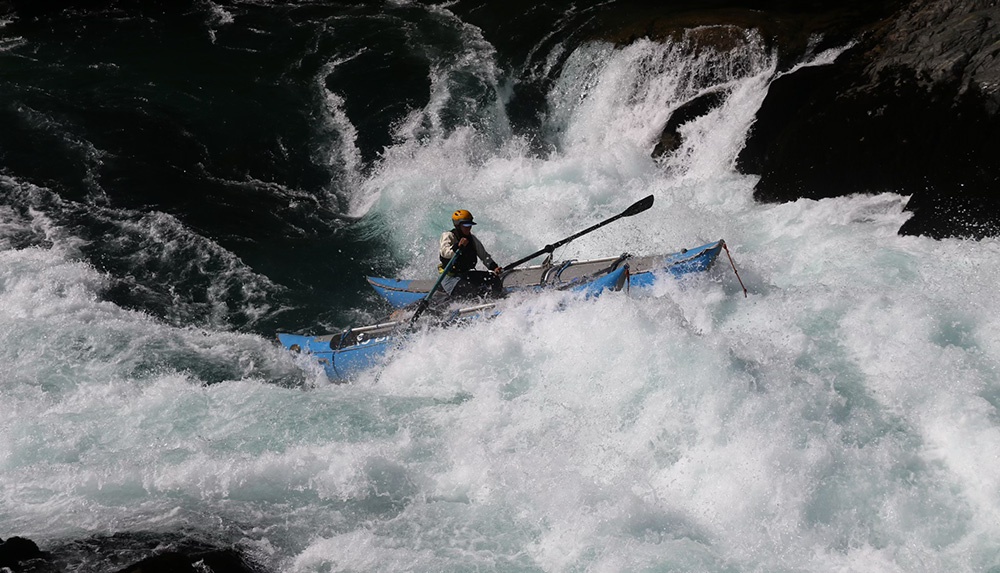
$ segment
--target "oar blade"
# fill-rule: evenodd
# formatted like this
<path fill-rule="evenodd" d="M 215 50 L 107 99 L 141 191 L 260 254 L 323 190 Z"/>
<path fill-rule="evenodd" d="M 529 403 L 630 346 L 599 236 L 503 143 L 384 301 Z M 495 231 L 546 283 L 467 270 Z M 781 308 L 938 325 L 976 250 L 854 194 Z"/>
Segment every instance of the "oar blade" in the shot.
<path fill-rule="evenodd" d="M 554 249 L 566 244 L 571 241 L 617 220 L 626 217 L 632 216 L 645 211 L 652 207 L 654 199 L 654 195 L 649 195 L 635 203 L 621 213 L 571 236 L 549 245 L 544 248 L 521 259 L 503 267 L 503 271 L 508 271 L 536 257 L 546 253 L 552 253 Z"/>
<path fill-rule="evenodd" d="M 621 214 L 622 217 L 626 217 L 635 215 L 645 211 L 651 208 L 654 201 L 654 195 L 650 195 L 633 204 Z"/>

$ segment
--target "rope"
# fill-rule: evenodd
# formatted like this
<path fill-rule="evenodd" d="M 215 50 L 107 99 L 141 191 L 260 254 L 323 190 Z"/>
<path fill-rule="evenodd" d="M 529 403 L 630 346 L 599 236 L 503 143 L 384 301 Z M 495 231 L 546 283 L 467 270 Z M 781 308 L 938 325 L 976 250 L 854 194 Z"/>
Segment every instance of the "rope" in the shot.
<path fill-rule="evenodd" d="M 746 299 L 748 297 L 747 290 L 742 281 L 736 268 L 727 245 L 723 240 L 723 247 L 725 250 L 730 261 L 732 267 L 743 290 Z"/>

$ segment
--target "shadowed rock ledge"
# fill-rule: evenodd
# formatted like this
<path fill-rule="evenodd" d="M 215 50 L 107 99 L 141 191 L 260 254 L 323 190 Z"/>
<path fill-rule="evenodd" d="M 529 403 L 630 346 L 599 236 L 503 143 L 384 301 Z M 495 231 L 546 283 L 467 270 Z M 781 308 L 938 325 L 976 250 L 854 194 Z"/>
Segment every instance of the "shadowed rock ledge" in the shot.
<path fill-rule="evenodd" d="M 120 573 L 267 573 L 265 569 L 243 552 L 233 547 L 223 546 L 204 540 L 202 535 L 192 532 L 162 533 L 132 532 L 74 540 L 46 547 L 47 551 L 40 551 L 34 541 L 16 536 L 0 542 L 0 568 L 7 568 L 16 573 L 57 573 L 65 571 L 116 571 Z"/>
<path fill-rule="evenodd" d="M 788 201 L 803 197 L 816 199 L 857 193 L 895 192 L 912 196 L 907 207 L 914 214 L 899 232 L 940 238 L 954 236 L 978 238 L 1000 234 L 1000 161 L 996 160 L 1000 152 L 1000 7 L 987 0 L 919 0 L 883 22 L 874 23 L 833 65 L 804 69 L 773 81 L 739 163 L 740 170 L 761 175 L 754 197 L 762 201 Z"/>

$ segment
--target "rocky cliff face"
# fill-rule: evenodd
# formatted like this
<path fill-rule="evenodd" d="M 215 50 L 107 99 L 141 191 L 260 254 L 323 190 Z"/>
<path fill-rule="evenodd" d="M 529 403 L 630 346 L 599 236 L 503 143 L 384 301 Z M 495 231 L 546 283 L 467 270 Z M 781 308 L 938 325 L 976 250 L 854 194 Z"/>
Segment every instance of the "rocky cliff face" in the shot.
<path fill-rule="evenodd" d="M 742 171 L 762 175 L 754 194 L 761 201 L 787 201 L 801 197 L 818 198 L 855 193 L 895 192 L 912 196 L 907 208 L 915 213 L 899 232 L 940 237 L 954 236 L 981 237 L 1000 234 L 1000 14 L 997 0 L 917 0 L 882 20 L 870 22 L 859 30 L 858 43 L 829 66 L 808 68 L 780 78 L 773 83 L 739 163 Z"/>
<path fill-rule="evenodd" d="M 981 92 L 990 113 L 995 113 L 1000 107 L 1000 9 L 1000 5 L 994 0 L 921 0 L 907 7 L 884 29 L 884 33 L 876 36 L 877 41 L 871 53 L 871 61 L 867 67 L 868 76 L 876 81 L 881 72 L 898 68 L 913 70 L 923 87 L 930 89 L 939 84 L 956 84 L 961 95 L 971 90 Z"/>

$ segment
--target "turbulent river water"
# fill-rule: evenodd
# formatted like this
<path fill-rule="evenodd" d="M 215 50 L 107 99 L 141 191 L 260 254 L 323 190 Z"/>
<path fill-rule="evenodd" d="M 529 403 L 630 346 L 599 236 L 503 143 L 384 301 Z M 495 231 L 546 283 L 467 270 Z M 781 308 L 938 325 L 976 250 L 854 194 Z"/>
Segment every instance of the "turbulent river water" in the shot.
<path fill-rule="evenodd" d="M 237 547 L 275 571 L 1000 571 L 1000 297 L 1000 242 L 897 236 L 908 196 L 892 194 L 766 205 L 752 201 L 753 180 L 733 166 L 776 70 L 776 57 L 752 34 L 730 52 L 695 49 L 686 41 L 577 42 L 565 28 L 576 12 L 559 13 L 521 61 L 507 57 L 448 6 L 233 3 L 202 3 L 180 14 L 85 11 L 0 22 L 3 131 L 0 145 L 0 538 L 23 534 L 48 549 L 97 534 L 181 532 Z M 274 331 L 320 332 L 377 317 L 387 309 L 364 284 L 364 274 L 432 278 L 436 240 L 456 207 L 473 211 L 479 236 L 502 265 L 610 216 L 652 193 L 654 208 L 576 240 L 555 253 L 564 259 L 669 252 L 725 238 L 750 294 L 746 299 L 726 259 L 705 275 L 585 301 L 553 295 L 511 304 L 498 318 L 453 329 L 421 331 L 378 367 L 341 386 L 328 382 L 317 365 L 279 349 Z M 713 89 L 724 93 L 720 106 L 682 127 L 683 147 L 661 161 L 649 157 L 672 108 Z M 545 89 L 531 114 L 507 104 L 531 81 Z M 106 571 L 99 556 L 68 556 L 78 571 Z M 829 51 L 802 60 L 820 66 L 838 54 Z"/>

